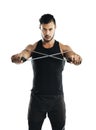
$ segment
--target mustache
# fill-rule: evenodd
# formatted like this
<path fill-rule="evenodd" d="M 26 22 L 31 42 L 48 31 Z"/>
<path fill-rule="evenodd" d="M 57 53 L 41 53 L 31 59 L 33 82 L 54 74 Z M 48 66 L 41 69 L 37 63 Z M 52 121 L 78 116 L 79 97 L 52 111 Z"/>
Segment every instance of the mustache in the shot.
<path fill-rule="evenodd" d="M 51 37 L 49 35 L 45 35 L 45 37 Z"/>

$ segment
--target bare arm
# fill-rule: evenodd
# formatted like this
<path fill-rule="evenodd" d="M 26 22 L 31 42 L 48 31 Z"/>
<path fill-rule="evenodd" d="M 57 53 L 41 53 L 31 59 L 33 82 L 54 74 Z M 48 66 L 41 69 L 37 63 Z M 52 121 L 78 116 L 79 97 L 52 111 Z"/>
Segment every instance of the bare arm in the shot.
<path fill-rule="evenodd" d="M 67 61 L 76 65 L 77 65 L 81 64 L 82 60 L 81 56 L 74 52 L 70 46 L 66 45 L 64 45 L 60 43 L 60 46 L 61 52 L 63 55 L 67 60 Z"/>
<path fill-rule="evenodd" d="M 29 45 L 23 50 L 19 53 L 14 55 L 12 55 L 11 60 L 13 63 L 19 64 L 25 62 L 27 60 L 28 60 L 29 57 L 30 59 L 32 51 L 34 50 L 37 44 L 36 42 L 35 44 L 31 45 L 32 44 Z"/>

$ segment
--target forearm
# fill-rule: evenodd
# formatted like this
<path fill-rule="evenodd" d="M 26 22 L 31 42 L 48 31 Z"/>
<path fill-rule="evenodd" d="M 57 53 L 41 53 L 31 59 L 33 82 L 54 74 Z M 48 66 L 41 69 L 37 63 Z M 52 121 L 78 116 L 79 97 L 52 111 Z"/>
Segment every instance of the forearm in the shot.
<path fill-rule="evenodd" d="M 64 54 L 64 56 L 68 62 L 72 62 L 71 56 L 75 54 L 71 49 L 70 51 Z"/>
<path fill-rule="evenodd" d="M 62 47 L 62 49 L 64 53 L 64 57 L 66 58 L 67 62 L 72 63 L 76 65 L 77 65 L 81 64 L 82 60 L 81 56 L 76 53 L 72 50 L 70 46 L 66 45 Z"/>
<path fill-rule="evenodd" d="M 81 56 L 74 52 L 69 52 L 71 53 L 67 54 L 66 55 L 67 62 L 72 63 L 76 65 L 80 65 L 82 62 L 82 60 Z"/>
<path fill-rule="evenodd" d="M 16 54 L 11 57 L 11 61 L 14 63 L 15 63 L 19 64 L 24 62 L 31 56 L 31 52 L 29 52 L 29 51 L 25 49 L 26 50 L 24 50 L 20 53 Z"/>

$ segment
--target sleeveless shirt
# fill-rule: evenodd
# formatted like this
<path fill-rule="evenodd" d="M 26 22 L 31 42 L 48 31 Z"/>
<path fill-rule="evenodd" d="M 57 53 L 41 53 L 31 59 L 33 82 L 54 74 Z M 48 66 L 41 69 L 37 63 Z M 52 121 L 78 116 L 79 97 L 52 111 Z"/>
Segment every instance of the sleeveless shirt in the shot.
<path fill-rule="evenodd" d="M 50 56 L 48 57 L 36 60 L 32 60 L 33 73 L 34 75 L 33 80 L 33 84 L 32 93 L 36 95 L 63 95 L 63 91 L 62 78 L 62 72 L 64 68 L 65 62 L 64 60 L 59 60 L 51 57 Z M 44 55 L 36 53 L 35 54 L 35 50 L 37 52 L 43 53 L 49 55 L 57 53 L 58 53 L 62 52 L 60 51 L 59 42 L 55 40 L 53 47 L 49 48 L 44 48 L 42 42 L 42 40 L 38 41 L 37 45 L 34 51 L 33 53 L 32 51 L 32 58 L 37 58 L 43 56 L 44 56 Z M 63 59 L 63 58 L 62 54 L 59 54 L 54 57 L 57 57 L 61 58 Z"/>

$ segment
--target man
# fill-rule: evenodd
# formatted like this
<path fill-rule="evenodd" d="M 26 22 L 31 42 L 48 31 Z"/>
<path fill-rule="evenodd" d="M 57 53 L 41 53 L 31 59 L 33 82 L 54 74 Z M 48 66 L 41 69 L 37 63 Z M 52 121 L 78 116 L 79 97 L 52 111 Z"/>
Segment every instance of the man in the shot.
<path fill-rule="evenodd" d="M 53 130 L 65 130 L 66 111 L 65 106 L 63 89 L 62 80 L 62 72 L 64 67 L 65 61 L 65 59 L 69 62 L 74 64 L 77 65 L 81 64 L 82 60 L 81 56 L 80 56 L 73 51 L 68 45 L 65 45 L 55 40 L 54 37 L 56 26 L 56 22 L 54 16 L 50 14 L 44 14 L 40 19 L 40 27 L 42 38 L 42 39 L 31 45 L 29 45 L 21 52 L 11 57 L 12 62 L 19 64 L 24 62 L 28 60 L 31 56 L 32 58 L 32 63 L 34 75 L 33 82 L 33 87 L 32 89 L 30 101 L 28 115 L 28 120 L 29 130 L 41 130 L 42 125 L 47 113 L 50 120 L 52 127 Z"/>

